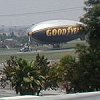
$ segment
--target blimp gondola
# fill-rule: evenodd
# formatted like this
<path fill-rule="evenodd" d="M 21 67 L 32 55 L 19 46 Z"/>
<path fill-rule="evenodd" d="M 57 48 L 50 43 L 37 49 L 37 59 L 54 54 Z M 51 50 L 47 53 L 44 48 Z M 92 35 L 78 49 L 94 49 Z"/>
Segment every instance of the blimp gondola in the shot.
<path fill-rule="evenodd" d="M 34 25 L 28 29 L 28 36 L 32 37 L 36 42 L 44 44 L 53 44 L 51 45 L 65 43 L 73 40 L 79 38 L 83 38 L 85 34 L 85 25 L 82 23 L 77 21 L 69 20 L 50 20 L 48 21 L 41 22 L 39 23 Z"/>

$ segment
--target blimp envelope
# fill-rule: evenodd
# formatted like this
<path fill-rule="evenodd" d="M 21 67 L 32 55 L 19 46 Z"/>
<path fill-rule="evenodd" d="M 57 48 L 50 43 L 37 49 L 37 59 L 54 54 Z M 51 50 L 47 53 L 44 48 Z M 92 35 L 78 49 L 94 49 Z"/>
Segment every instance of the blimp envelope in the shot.
<path fill-rule="evenodd" d="M 48 20 L 50 21 L 45 21 L 32 26 L 33 27 L 30 27 L 28 31 L 28 35 L 32 37 L 33 38 L 38 42 L 47 44 L 51 44 L 64 43 L 78 38 L 82 38 L 85 34 L 85 28 L 86 26 L 82 23 L 77 21 L 67 20 Z"/>

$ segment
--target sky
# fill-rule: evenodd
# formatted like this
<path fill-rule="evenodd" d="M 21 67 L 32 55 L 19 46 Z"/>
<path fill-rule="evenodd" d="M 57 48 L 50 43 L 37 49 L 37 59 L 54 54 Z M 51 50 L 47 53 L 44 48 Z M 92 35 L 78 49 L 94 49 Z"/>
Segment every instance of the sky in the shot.
<path fill-rule="evenodd" d="M 79 21 L 79 19 L 84 13 L 83 9 L 84 5 L 84 0 L 0 0 L 0 25 L 9 26 L 13 26 L 30 25 L 35 24 L 43 21 L 52 20 L 60 20 L 58 19 L 63 20 L 63 19 L 66 20 L 74 20 Z"/>

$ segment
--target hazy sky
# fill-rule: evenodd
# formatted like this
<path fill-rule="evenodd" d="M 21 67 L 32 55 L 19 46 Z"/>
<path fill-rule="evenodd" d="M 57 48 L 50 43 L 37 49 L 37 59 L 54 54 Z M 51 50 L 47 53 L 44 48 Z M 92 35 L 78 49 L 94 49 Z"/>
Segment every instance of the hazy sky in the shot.
<path fill-rule="evenodd" d="M 0 0 L 0 25 L 10 26 L 25 25 L 29 25 L 37 23 L 43 21 L 55 19 L 66 19 L 79 20 L 79 19 L 84 13 L 83 9 L 84 5 L 84 0 Z"/>

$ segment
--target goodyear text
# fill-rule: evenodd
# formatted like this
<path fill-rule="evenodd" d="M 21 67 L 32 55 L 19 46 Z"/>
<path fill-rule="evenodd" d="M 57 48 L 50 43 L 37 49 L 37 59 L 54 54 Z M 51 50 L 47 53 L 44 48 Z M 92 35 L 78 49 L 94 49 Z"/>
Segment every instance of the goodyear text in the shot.
<path fill-rule="evenodd" d="M 46 35 L 49 36 L 55 36 L 68 35 L 76 34 L 83 31 L 85 29 L 81 26 L 77 27 L 73 27 L 69 26 L 71 27 L 67 27 L 57 28 L 47 29 L 46 31 Z"/>

